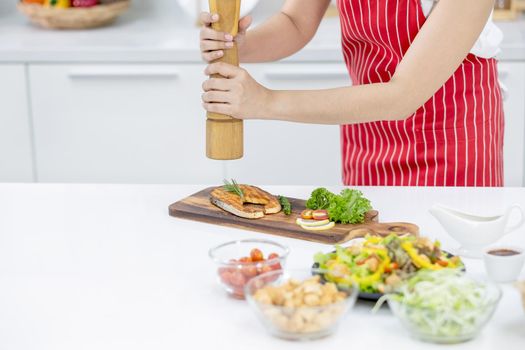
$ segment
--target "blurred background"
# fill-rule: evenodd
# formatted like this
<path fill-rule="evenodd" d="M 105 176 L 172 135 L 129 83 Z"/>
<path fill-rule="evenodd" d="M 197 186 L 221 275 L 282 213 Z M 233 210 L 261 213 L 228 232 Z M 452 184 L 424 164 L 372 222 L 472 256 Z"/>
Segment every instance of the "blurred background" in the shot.
<path fill-rule="evenodd" d="M 19 5 L 17 0 L 1 0 L 0 6 L 0 182 L 165 183 L 200 184 L 218 182 L 230 176 L 247 183 L 271 184 L 340 185 L 341 181 L 339 127 L 251 121 L 245 123 L 245 157 L 241 160 L 226 162 L 213 161 L 205 158 L 205 114 L 200 103 L 204 64 L 200 59 L 196 13 L 208 1 L 188 0 L 109 0 L 92 8 L 96 1 L 78 0 L 75 5 L 86 9 L 75 18 L 49 13 L 50 8 L 35 9 L 35 4 Z M 520 9 L 524 1 L 498 0 L 496 16 L 505 36 L 500 57 L 500 78 L 506 94 L 505 178 L 507 186 L 522 186 L 524 182 L 525 156 L 525 18 Z M 342 59 L 338 17 L 331 10 L 312 42 L 300 53 L 280 62 L 245 66 L 258 81 L 271 88 L 290 89 L 337 87 L 351 84 Z M 282 0 L 244 0 L 245 11 L 251 10 L 256 24 L 279 10 Z M 105 26 L 88 29 L 50 29 L 50 27 L 95 25 L 99 22 Z M 63 0 L 46 0 L 52 8 L 63 6 Z"/>

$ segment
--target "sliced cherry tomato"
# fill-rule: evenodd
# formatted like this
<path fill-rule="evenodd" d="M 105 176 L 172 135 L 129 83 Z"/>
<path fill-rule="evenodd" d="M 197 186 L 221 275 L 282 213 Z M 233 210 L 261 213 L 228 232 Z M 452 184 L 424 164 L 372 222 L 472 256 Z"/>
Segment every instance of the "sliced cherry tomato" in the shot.
<path fill-rule="evenodd" d="M 261 270 L 261 274 L 263 274 L 267 272 L 273 271 L 272 267 L 268 265 L 264 265 L 266 266 L 263 266 Z"/>
<path fill-rule="evenodd" d="M 278 261 L 269 265 L 273 270 L 278 270 L 282 269 L 281 265 L 278 259 L 279 259 L 279 255 L 276 253 L 270 253 L 267 260 L 274 260 Z"/>
<path fill-rule="evenodd" d="M 312 213 L 312 218 L 315 220 L 325 220 L 329 218 L 329 214 L 328 213 L 326 210 L 314 210 Z"/>
<path fill-rule="evenodd" d="M 228 271 L 223 271 L 219 273 L 221 280 L 226 284 L 231 284 L 231 279 L 232 273 Z"/>
<path fill-rule="evenodd" d="M 279 255 L 276 253 L 272 253 L 268 256 L 267 260 L 271 260 L 279 258 Z"/>
<path fill-rule="evenodd" d="M 243 257 L 239 259 L 239 262 L 242 263 L 251 263 L 253 262 L 251 257 Z"/>
<path fill-rule="evenodd" d="M 313 215 L 313 211 L 309 209 L 308 209 L 301 211 L 301 218 L 307 220 L 309 220 L 313 218 L 312 213 Z"/>
<path fill-rule="evenodd" d="M 255 248 L 251 250 L 250 254 L 251 260 L 252 262 L 256 262 L 264 260 L 264 257 L 262 251 L 256 248 Z"/>
<path fill-rule="evenodd" d="M 280 263 L 276 263 L 276 264 L 271 265 L 271 268 L 274 270 L 281 270 L 282 268 L 281 264 Z"/>
<path fill-rule="evenodd" d="M 244 287 L 232 287 L 232 293 L 231 295 L 235 298 L 239 299 L 243 299 L 245 298 L 244 293 Z"/>
<path fill-rule="evenodd" d="M 230 280 L 231 285 L 235 286 L 236 287 L 242 287 L 244 286 L 246 282 L 246 278 L 244 276 L 240 271 L 237 271 L 231 275 Z"/>
<path fill-rule="evenodd" d="M 257 270 L 256 266 L 250 265 L 252 266 L 243 266 L 241 270 L 243 275 L 248 279 L 250 279 L 256 276 L 257 276 Z"/>

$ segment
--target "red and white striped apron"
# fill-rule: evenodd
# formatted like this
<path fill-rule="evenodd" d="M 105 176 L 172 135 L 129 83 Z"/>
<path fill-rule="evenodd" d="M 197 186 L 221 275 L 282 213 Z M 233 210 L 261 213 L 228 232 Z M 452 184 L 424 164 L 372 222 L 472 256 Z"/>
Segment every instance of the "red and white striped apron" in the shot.
<path fill-rule="evenodd" d="M 383 121 L 341 126 L 343 166 L 343 181 L 345 185 L 429 186 L 503 186 L 503 141 L 504 123 L 501 92 L 499 86 L 495 59 L 485 59 L 469 54 L 454 74 L 436 94 L 407 119 L 402 121 Z M 343 54 L 354 85 L 388 82 L 394 74 L 395 70 L 425 21 L 419 0 L 338 0 L 341 20 Z"/>

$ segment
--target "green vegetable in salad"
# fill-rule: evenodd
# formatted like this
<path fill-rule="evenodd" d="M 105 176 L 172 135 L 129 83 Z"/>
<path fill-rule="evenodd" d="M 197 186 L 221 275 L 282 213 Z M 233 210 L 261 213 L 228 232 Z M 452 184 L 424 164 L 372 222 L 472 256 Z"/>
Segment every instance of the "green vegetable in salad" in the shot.
<path fill-rule="evenodd" d="M 347 224 L 355 224 L 364 222 L 365 215 L 372 207 L 369 200 L 365 198 L 359 190 L 345 189 L 338 195 L 335 194 L 329 191 L 325 188 L 318 188 L 312 192 L 311 196 L 306 203 L 306 207 L 313 210 L 322 209 L 327 209 L 331 221 Z"/>
<path fill-rule="evenodd" d="M 279 195 L 278 198 L 280 203 L 282 207 L 283 213 L 286 215 L 291 215 L 292 208 L 291 204 L 287 198 L 283 196 Z"/>
<path fill-rule="evenodd" d="M 466 339 L 470 336 L 474 336 L 481 326 L 487 321 L 500 297 L 500 292 L 490 293 L 487 285 L 465 276 L 459 269 L 444 269 L 439 271 L 421 270 L 399 287 L 396 293 L 383 296 L 374 307 L 376 312 L 385 300 L 393 301 L 390 306 L 403 322 L 419 334 L 443 341 L 458 339 Z"/>
<path fill-rule="evenodd" d="M 395 234 L 391 234 L 386 237 L 368 236 L 361 242 L 357 242 L 347 247 L 336 246 L 335 251 L 325 254 L 320 252 L 314 256 L 315 263 L 322 269 L 327 271 L 325 278 L 344 287 L 348 285 L 353 281 L 359 284 L 360 291 L 366 293 L 387 293 L 393 291 L 404 281 L 410 278 L 420 269 L 435 270 L 463 268 L 463 264 L 459 257 L 451 256 L 440 249 L 440 245 L 438 241 L 433 242 L 425 237 L 405 236 L 401 237 Z"/>

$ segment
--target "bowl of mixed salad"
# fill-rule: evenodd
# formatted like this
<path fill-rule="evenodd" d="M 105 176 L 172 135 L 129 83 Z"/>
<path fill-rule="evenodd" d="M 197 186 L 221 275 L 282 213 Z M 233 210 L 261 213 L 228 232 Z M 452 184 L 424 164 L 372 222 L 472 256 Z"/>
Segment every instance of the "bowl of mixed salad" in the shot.
<path fill-rule="evenodd" d="M 408 332 L 414 337 L 424 341 L 439 343 L 457 343 L 467 341 L 476 337 L 491 318 L 501 298 L 501 290 L 495 283 L 465 275 L 462 271 L 455 269 L 444 269 L 439 271 L 427 270 L 421 270 L 414 275 L 397 288 L 396 292 L 383 296 L 376 305 L 377 310 L 383 301 L 387 300 L 391 310 Z"/>
<path fill-rule="evenodd" d="M 435 271 L 446 269 L 465 269 L 459 257 L 453 256 L 441 249 L 439 241 L 432 241 L 426 237 L 402 236 L 393 234 L 386 237 L 368 236 L 346 247 L 336 246 L 334 252 L 315 254 L 313 267 L 329 271 L 322 276 L 326 280 L 335 283 L 339 286 L 352 285 L 355 281 L 359 286 L 361 299 L 377 300 L 383 295 L 394 290 L 417 272 L 424 269 Z"/>

